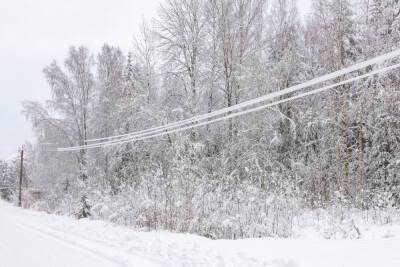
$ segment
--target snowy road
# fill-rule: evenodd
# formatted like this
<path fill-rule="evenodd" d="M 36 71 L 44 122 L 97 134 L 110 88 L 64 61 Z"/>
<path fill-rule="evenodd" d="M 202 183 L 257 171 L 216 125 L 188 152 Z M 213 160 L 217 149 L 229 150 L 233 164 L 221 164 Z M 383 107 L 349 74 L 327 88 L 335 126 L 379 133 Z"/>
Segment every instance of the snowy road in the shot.
<path fill-rule="evenodd" d="M 52 230 L 43 225 L 38 227 L 30 217 L 25 215 L 15 208 L 4 203 L 0 203 L 0 267 L 69 267 L 73 266 L 88 267 L 107 267 L 120 266 L 118 258 L 122 252 L 114 251 L 110 247 L 92 243 L 86 240 L 81 240 L 76 237 L 72 238 L 63 233 Z M 161 266 L 136 256 L 128 256 L 129 260 L 136 263 L 136 266 Z"/>
<path fill-rule="evenodd" d="M 98 267 L 112 266 L 110 262 L 100 256 L 81 249 L 44 233 L 37 231 L 33 231 L 14 219 L 1 213 L 0 228 L 0 266 L 4 267 L 47 266 L 100 266 Z"/>
<path fill-rule="evenodd" d="M 161 232 L 138 232 L 128 228 L 98 221 L 80 220 L 17 208 L 0 201 L 0 267 L 68 267 L 72 266 L 87 267 L 104 267 L 137 266 L 141 267 L 166 266 L 180 266 L 184 267 L 197 266 L 262 267 L 374 267 L 378 266 L 387 267 L 400 267 L 400 227 L 395 225 L 379 227 L 365 228 L 363 239 L 355 240 L 326 240 L 312 236 L 295 239 L 283 239 L 271 238 L 236 240 L 224 240 L 214 241 L 193 235 Z"/>

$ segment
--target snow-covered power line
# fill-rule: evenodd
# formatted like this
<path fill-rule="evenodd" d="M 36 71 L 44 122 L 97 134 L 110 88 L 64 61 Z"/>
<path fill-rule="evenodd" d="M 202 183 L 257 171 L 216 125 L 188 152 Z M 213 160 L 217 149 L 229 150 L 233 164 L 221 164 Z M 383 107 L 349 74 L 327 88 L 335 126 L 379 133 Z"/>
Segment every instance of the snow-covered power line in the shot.
<path fill-rule="evenodd" d="M 200 123 L 195 124 L 171 130 L 166 130 L 163 132 L 158 133 L 140 137 L 128 137 L 117 140 L 88 145 L 84 146 L 64 148 L 59 148 L 58 151 L 74 151 L 84 149 L 88 149 L 104 147 L 114 145 L 123 144 L 129 142 L 138 141 L 178 132 L 206 125 L 228 119 L 254 112 L 258 111 L 287 102 L 326 91 L 330 89 L 350 83 L 362 79 L 381 73 L 389 71 L 400 67 L 400 63 L 394 65 L 375 70 L 366 74 L 361 75 L 348 79 L 344 81 L 313 90 L 294 96 L 290 97 L 277 101 L 252 108 L 234 113 L 229 114 L 225 116 L 217 118 Z"/>
<path fill-rule="evenodd" d="M 400 48 L 391 52 L 354 65 L 308 81 L 304 83 L 297 85 L 272 93 L 234 105 L 230 107 L 223 108 L 212 112 L 196 116 L 176 122 L 130 133 L 100 138 L 85 140 L 89 143 L 101 141 L 112 141 L 116 139 L 120 139 L 126 137 L 140 137 L 152 134 L 163 132 L 167 130 L 176 128 L 215 117 L 221 115 L 235 111 L 279 97 L 328 81 L 372 65 L 400 56 Z"/>

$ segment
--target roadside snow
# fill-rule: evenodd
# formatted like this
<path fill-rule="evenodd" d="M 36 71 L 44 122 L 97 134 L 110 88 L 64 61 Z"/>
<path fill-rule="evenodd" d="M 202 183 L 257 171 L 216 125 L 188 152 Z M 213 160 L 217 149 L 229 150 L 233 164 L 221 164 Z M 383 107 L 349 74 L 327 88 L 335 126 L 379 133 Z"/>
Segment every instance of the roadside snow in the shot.
<path fill-rule="evenodd" d="M 346 240 L 326 240 L 313 235 L 311 230 L 304 237 L 296 239 L 277 239 L 271 238 L 236 240 L 221 240 L 215 241 L 193 235 L 162 232 L 138 232 L 131 229 L 100 221 L 80 220 L 16 208 L 4 202 L 0 202 L 0 267 L 95 266 L 93 267 L 117 266 L 230 266 L 315 267 L 367 267 L 371 266 L 396 267 L 400 266 L 400 226 L 391 226 L 370 228 L 368 237 L 364 239 Z"/>

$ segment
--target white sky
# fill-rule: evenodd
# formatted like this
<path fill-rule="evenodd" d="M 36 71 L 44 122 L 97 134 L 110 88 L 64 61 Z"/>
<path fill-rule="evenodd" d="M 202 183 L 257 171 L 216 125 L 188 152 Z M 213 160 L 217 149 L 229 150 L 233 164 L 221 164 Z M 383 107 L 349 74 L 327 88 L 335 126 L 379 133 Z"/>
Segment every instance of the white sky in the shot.
<path fill-rule="evenodd" d="M 43 68 L 55 59 L 61 63 L 67 52 L 70 45 L 84 45 L 89 47 L 92 52 L 97 52 L 104 43 L 120 46 L 125 52 L 130 49 L 134 35 L 137 31 L 143 17 L 149 20 L 155 16 L 161 0 L 21 0 L 0 0 L 0 159 L 12 155 L 25 140 L 32 141 L 33 137 L 30 124 L 21 113 L 21 102 L 25 100 L 34 100 L 43 101 L 49 97 L 49 90 L 42 72 Z M 311 0 L 298 0 L 300 9 L 303 14 L 309 9 Z"/>

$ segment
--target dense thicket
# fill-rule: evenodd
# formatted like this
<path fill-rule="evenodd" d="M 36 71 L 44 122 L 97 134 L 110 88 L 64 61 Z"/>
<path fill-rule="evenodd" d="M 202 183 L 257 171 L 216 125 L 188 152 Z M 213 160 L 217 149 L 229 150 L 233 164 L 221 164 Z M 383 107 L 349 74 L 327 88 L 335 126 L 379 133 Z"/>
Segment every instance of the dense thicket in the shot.
<path fill-rule="evenodd" d="M 48 192 L 42 208 L 57 212 L 77 213 L 83 199 L 90 203 L 92 215 L 120 223 L 141 227 L 193 232 L 217 238 L 272 235 L 289 236 L 291 232 L 294 218 L 304 208 L 311 209 L 335 206 L 369 209 L 400 205 L 399 186 L 400 174 L 400 75 L 398 71 L 380 75 L 318 95 L 282 104 L 264 111 L 187 131 L 156 138 L 109 147 L 70 153 L 54 152 L 56 146 L 85 145 L 87 139 L 126 133 L 191 117 L 196 114 L 209 112 L 288 87 L 397 48 L 400 37 L 400 2 L 393 0 L 373 0 L 354 3 L 347 0 L 315 0 L 309 18 L 300 19 L 295 0 L 167 0 L 162 6 L 153 25 L 144 24 L 132 50 L 126 56 L 119 48 L 105 45 L 95 57 L 84 47 L 72 47 L 62 66 L 55 62 L 44 69 L 53 96 L 43 105 L 33 102 L 25 102 L 25 113 L 32 122 L 37 134 L 37 143 L 30 153 L 30 180 Z"/>
<path fill-rule="evenodd" d="M 15 165 L 19 162 L 14 161 L 10 162 L 2 160 L 0 160 L 0 199 L 8 200 L 12 200 L 13 196 L 15 195 L 16 187 L 17 166 Z"/>
<path fill-rule="evenodd" d="M 8 187 L 12 187 L 15 182 L 14 175 L 16 174 L 12 173 L 15 171 L 12 168 L 11 164 L 8 163 L 2 160 L 0 160 L 0 188 Z"/>

